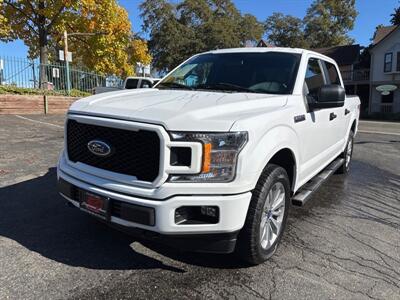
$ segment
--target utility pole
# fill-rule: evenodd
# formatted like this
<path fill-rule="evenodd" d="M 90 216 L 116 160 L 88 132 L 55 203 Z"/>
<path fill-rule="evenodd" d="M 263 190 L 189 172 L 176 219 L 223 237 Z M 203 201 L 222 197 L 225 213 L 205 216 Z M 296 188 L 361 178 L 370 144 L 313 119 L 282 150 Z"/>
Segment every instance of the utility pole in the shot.
<path fill-rule="evenodd" d="M 67 88 L 67 92 L 69 96 L 70 94 L 71 87 L 70 76 L 69 68 L 68 53 L 68 36 L 86 36 L 103 35 L 107 34 L 106 32 L 102 32 L 84 33 L 79 32 L 69 33 L 69 35 L 65 29 L 64 32 L 64 60 L 66 64 L 66 68 Z"/>
<path fill-rule="evenodd" d="M 67 94 L 70 95 L 71 88 L 70 81 L 69 63 L 68 58 L 68 35 L 66 29 L 64 32 L 64 59 L 66 66 L 66 70 L 67 88 Z"/>

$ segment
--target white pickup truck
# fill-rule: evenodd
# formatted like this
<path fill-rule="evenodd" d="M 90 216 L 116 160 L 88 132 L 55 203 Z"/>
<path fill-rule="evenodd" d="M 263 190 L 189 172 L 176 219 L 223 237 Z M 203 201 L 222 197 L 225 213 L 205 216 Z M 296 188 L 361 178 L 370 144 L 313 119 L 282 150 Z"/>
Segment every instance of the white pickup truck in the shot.
<path fill-rule="evenodd" d="M 105 87 L 101 86 L 97 87 L 94 88 L 94 94 L 98 94 L 106 92 L 119 91 L 119 90 L 128 89 L 150 88 L 160 81 L 160 79 L 158 78 L 142 77 L 127 77 L 122 84 L 122 86 L 118 87 Z"/>
<path fill-rule="evenodd" d="M 177 67 L 152 89 L 128 90 L 92 96 L 75 102 L 68 111 L 65 129 L 65 146 L 58 163 L 58 181 L 60 194 L 75 206 L 120 229 L 128 230 L 141 238 L 152 239 L 188 250 L 225 253 L 235 252 L 243 259 L 253 264 L 262 263 L 274 253 L 282 237 L 290 205 L 302 206 L 312 194 L 332 173 L 348 173 L 358 123 L 360 102 L 356 96 L 346 96 L 342 80 L 335 61 L 318 53 L 301 49 L 275 48 L 243 48 L 219 50 L 195 55 Z"/>

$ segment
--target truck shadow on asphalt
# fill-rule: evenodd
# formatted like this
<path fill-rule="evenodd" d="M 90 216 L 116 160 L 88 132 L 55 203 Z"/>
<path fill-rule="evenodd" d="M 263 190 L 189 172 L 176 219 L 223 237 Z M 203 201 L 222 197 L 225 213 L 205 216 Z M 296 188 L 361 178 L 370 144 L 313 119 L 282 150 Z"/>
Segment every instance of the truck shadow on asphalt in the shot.
<path fill-rule="evenodd" d="M 131 245 L 136 239 L 109 227 L 101 223 L 76 209 L 70 208 L 66 205 L 65 200 L 58 195 L 56 187 L 56 168 L 51 168 L 45 175 L 37 178 L 5 187 L 0 190 L 0 236 L 13 240 L 29 250 L 37 253 L 49 259 L 71 266 L 95 269 L 118 270 L 147 269 L 162 269 L 174 272 L 186 272 L 183 269 L 165 264 L 162 260 L 136 251 Z M 347 205 L 354 202 L 353 197 L 359 198 L 360 203 L 366 203 L 363 193 L 358 195 L 358 191 L 352 191 L 354 186 L 358 186 L 358 190 L 363 190 L 362 186 L 368 187 L 369 183 L 378 182 L 387 183 L 389 179 L 400 185 L 400 177 L 364 163 L 355 161 L 353 165 L 354 169 L 347 178 L 342 176 L 334 176 L 329 185 L 321 188 L 314 197 L 319 199 L 310 201 L 305 209 L 293 209 L 288 224 L 290 230 L 291 225 L 301 218 L 309 218 L 312 210 L 317 210 L 319 214 L 328 214 L 333 207 L 340 210 Z M 249 267 L 230 255 L 222 255 L 181 252 L 152 242 L 140 241 L 144 246 L 156 252 L 155 256 L 162 255 L 168 258 L 192 265 L 228 269 Z M 286 235 L 282 238 L 285 244 L 291 243 L 290 236 Z M 358 208 L 354 207 L 355 214 L 359 214 Z M 392 199 L 396 208 L 399 203 Z M 370 201 L 375 201 L 373 196 Z M 278 247 L 278 257 L 280 252 Z"/>
<path fill-rule="evenodd" d="M 130 246 L 137 239 L 111 228 L 74 208 L 67 206 L 65 201 L 58 193 L 56 187 L 56 168 L 51 168 L 44 176 L 5 187 L 0 189 L 0 236 L 13 240 L 31 251 L 36 252 L 47 258 L 67 265 L 95 269 L 127 270 L 134 269 L 162 269 L 177 272 L 185 272 L 185 270 L 166 265 L 161 261 L 136 251 Z M 182 255 L 188 261 L 190 256 L 199 254 L 180 253 L 174 250 L 150 243 L 144 243 L 149 247 L 161 253 L 176 257 Z M 229 266 L 229 256 L 207 255 L 207 260 L 216 265 Z M 205 256 L 200 254 L 198 260 Z"/>
<path fill-rule="evenodd" d="M 180 269 L 166 265 L 160 261 L 134 251 L 130 246 L 135 240 L 128 236 L 112 229 L 75 209 L 69 208 L 62 197 L 58 195 L 56 188 L 56 168 L 51 168 L 45 175 L 40 177 L 0 189 L 0 235 L 13 240 L 30 250 L 38 253 L 47 258 L 67 265 L 95 269 L 108 269 L 117 270 L 158 268 L 176 272 L 185 272 Z"/>

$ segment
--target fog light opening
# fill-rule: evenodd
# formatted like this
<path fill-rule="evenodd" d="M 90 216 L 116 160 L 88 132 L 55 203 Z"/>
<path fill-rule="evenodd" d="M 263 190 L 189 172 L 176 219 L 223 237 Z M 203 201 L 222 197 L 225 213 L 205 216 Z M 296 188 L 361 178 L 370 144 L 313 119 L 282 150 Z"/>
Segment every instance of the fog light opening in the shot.
<path fill-rule="evenodd" d="M 217 212 L 218 208 L 217 207 L 207 206 L 201 206 L 201 214 L 209 217 L 213 217 L 213 218 L 217 217 Z"/>
<path fill-rule="evenodd" d="M 219 221 L 219 207 L 215 206 L 183 206 L 175 209 L 175 223 L 178 225 L 185 225 L 206 224 L 217 224 Z"/>

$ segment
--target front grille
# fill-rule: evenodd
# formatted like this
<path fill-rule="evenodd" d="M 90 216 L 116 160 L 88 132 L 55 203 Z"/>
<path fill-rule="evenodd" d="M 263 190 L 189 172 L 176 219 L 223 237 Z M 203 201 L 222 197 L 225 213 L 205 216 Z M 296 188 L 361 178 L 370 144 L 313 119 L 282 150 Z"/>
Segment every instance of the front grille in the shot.
<path fill-rule="evenodd" d="M 145 130 L 133 131 L 80 123 L 74 120 L 68 120 L 67 125 L 67 149 L 69 160 L 82 163 L 105 170 L 128 175 L 135 176 L 138 180 L 150 182 L 154 181 L 159 174 L 160 154 L 160 140 L 156 132 Z M 110 155 L 104 157 L 96 155 L 89 151 L 88 147 L 88 143 L 94 140 L 99 140 L 105 142 L 113 149 Z"/>

